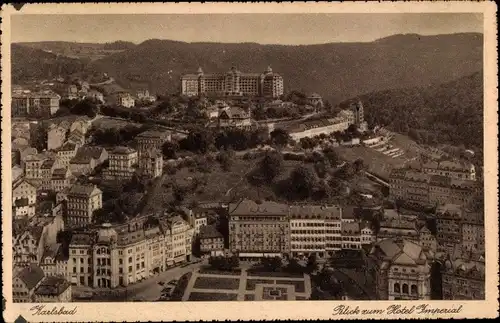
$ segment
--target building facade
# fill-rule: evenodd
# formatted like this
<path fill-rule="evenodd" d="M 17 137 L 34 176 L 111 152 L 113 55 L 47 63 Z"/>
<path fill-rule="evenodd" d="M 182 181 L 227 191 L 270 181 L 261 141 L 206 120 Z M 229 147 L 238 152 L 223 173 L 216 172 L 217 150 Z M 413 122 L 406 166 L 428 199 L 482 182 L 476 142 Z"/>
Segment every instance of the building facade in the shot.
<path fill-rule="evenodd" d="M 228 205 L 229 223 L 229 244 L 231 252 L 244 259 L 258 259 L 264 257 L 284 256 L 288 255 L 290 248 L 290 224 L 288 218 L 288 206 L 269 201 L 258 204 L 253 201 L 244 199 L 238 203 L 232 203 Z"/>
<path fill-rule="evenodd" d="M 72 289 L 71 285 L 64 277 L 49 276 L 44 278 L 40 284 L 36 288 L 33 293 L 35 302 L 48 303 L 53 302 L 51 303 L 72 302 Z"/>
<path fill-rule="evenodd" d="M 141 154 L 139 160 L 139 168 L 142 174 L 147 177 L 153 179 L 162 175 L 163 171 L 163 156 L 158 150 L 153 149 L 145 151 Z"/>
<path fill-rule="evenodd" d="M 138 162 L 138 155 L 137 151 L 128 147 L 117 147 L 109 152 L 109 167 L 103 171 L 103 177 L 110 179 L 116 179 L 125 180 L 130 179 L 133 175 L 136 169 Z"/>
<path fill-rule="evenodd" d="M 384 300 L 430 300 L 430 264 L 425 253 L 420 245 L 401 239 L 386 239 L 376 243 L 370 252 L 370 256 L 375 262 L 374 272 L 376 284 L 376 289 L 379 299 Z"/>
<path fill-rule="evenodd" d="M 181 94 L 188 96 L 197 96 L 202 95 L 223 97 L 227 96 L 232 97 L 259 97 L 276 98 L 282 95 L 284 90 L 283 79 L 279 74 L 274 73 L 269 66 L 264 73 L 242 73 L 233 67 L 229 72 L 217 74 L 205 74 L 201 68 L 199 68 L 197 74 L 188 74 L 181 77 Z"/>
<path fill-rule="evenodd" d="M 164 143 L 171 140 L 171 133 L 167 131 L 161 131 L 149 130 L 151 131 L 146 131 L 136 136 L 137 145 L 139 157 L 141 156 L 143 152 L 151 150 L 161 150 Z"/>
<path fill-rule="evenodd" d="M 29 116 L 38 117 L 49 117 L 53 115 L 58 111 L 59 107 L 60 96 L 52 92 L 36 92 L 32 93 L 13 93 L 11 106 L 12 108 L 12 117 L 25 117 Z"/>
<path fill-rule="evenodd" d="M 92 221 L 93 212 L 98 209 L 102 208 L 102 191 L 93 185 L 83 185 L 75 184 L 70 189 L 67 195 L 67 217 L 66 219 L 69 226 L 84 226 L 89 225 Z"/>

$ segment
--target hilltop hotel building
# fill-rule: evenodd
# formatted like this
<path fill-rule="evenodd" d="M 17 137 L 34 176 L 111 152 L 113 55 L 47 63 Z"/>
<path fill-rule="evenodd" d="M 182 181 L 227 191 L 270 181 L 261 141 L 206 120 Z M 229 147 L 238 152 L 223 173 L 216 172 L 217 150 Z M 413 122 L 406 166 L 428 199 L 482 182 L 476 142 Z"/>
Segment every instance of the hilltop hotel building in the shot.
<path fill-rule="evenodd" d="M 264 73 L 243 73 L 239 71 L 234 67 L 229 71 L 225 73 L 204 74 L 200 66 L 196 74 L 187 74 L 181 77 L 181 91 L 183 95 L 190 96 L 196 96 L 202 94 L 220 96 L 236 96 L 276 98 L 283 94 L 283 78 L 278 74 L 274 73 L 269 66 Z"/>

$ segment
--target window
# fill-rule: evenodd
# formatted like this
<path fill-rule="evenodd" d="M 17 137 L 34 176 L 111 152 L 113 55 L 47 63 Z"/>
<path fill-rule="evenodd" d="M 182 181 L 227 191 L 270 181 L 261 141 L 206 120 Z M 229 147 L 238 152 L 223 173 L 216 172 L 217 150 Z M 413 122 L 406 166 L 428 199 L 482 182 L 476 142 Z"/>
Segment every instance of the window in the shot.
<path fill-rule="evenodd" d="M 129 266 L 128 271 L 130 274 L 132 271 L 132 266 Z"/>
<path fill-rule="evenodd" d="M 409 293 L 408 289 L 408 285 L 407 284 L 403 284 L 402 289 L 402 293 L 407 294 Z"/>
<path fill-rule="evenodd" d="M 401 291 L 400 292 L 400 287 L 399 283 L 395 283 L 394 286 L 394 292 L 396 293 L 400 293 Z"/>

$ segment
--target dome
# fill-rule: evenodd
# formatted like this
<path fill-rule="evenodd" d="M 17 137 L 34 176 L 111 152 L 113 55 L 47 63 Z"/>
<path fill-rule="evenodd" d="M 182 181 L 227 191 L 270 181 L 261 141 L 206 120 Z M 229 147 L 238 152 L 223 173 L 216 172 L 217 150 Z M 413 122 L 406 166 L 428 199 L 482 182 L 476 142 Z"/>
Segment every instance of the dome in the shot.
<path fill-rule="evenodd" d="M 451 269 L 452 268 L 452 264 L 450 260 L 446 260 L 445 262 L 445 266 L 447 270 Z"/>
<path fill-rule="evenodd" d="M 266 73 L 272 73 L 273 72 L 271 67 L 269 65 L 266 70 Z"/>
<path fill-rule="evenodd" d="M 117 235 L 116 231 L 113 229 L 110 223 L 104 223 L 98 233 L 98 242 L 102 242 L 107 243 L 112 241 L 116 241 Z"/>

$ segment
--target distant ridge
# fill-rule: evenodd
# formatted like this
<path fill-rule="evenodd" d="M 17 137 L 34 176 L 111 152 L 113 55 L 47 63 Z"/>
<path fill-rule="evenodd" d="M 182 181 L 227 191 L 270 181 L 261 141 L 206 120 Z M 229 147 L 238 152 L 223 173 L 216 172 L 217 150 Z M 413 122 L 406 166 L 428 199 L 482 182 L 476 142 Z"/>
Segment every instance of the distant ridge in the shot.
<path fill-rule="evenodd" d="M 153 39 L 145 41 L 121 52 L 112 54 L 89 63 L 85 69 L 87 73 L 105 72 L 112 76 L 125 88 L 133 88 L 138 84 L 149 84 L 151 92 L 167 93 L 177 92 L 179 88 L 179 79 L 182 74 L 194 72 L 201 66 L 205 72 L 224 72 L 234 65 L 241 71 L 260 72 L 270 66 L 284 77 L 286 92 L 293 89 L 309 93 L 316 92 L 334 103 L 363 93 L 405 87 L 425 86 L 444 83 L 473 73 L 482 69 L 483 43 L 483 35 L 479 33 L 455 34 L 429 36 L 409 35 L 395 35 L 372 42 L 360 43 L 336 43 L 294 46 L 284 45 L 262 45 L 254 43 L 188 43 L 177 41 Z M 13 56 L 13 66 L 17 64 Z"/>

